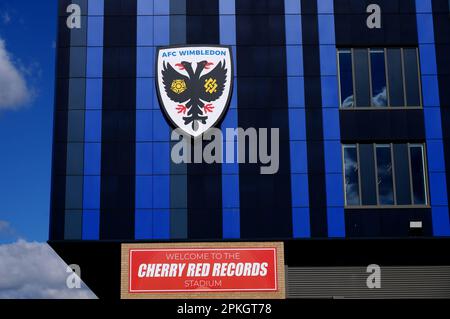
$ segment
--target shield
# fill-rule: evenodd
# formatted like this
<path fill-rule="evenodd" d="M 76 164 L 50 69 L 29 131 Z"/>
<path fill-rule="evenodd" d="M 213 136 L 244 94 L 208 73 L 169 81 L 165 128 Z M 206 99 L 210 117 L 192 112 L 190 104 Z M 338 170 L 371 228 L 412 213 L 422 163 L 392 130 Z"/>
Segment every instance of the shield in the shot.
<path fill-rule="evenodd" d="M 174 127 L 182 129 L 186 133 L 194 137 L 199 136 L 212 127 L 217 125 L 227 111 L 231 99 L 233 84 L 233 64 L 231 47 L 225 46 L 197 45 L 199 46 L 174 46 L 158 48 L 156 66 L 156 85 L 161 109 Z"/>

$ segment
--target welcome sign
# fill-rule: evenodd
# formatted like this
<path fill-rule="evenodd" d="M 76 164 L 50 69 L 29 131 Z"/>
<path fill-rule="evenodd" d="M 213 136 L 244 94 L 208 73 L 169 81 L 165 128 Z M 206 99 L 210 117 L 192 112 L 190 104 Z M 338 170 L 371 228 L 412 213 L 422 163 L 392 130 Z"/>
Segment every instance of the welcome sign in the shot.
<path fill-rule="evenodd" d="M 268 298 L 284 298 L 285 294 L 284 279 L 284 256 L 282 243 L 195 243 L 185 244 L 123 244 L 122 249 L 122 281 L 121 292 L 122 298 Z"/>

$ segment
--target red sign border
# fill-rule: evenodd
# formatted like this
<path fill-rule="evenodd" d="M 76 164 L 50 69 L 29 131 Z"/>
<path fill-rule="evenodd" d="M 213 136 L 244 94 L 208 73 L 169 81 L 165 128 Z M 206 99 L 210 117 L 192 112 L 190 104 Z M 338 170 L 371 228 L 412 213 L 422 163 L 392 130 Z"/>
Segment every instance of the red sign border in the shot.
<path fill-rule="evenodd" d="M 221 248 L 169 248 L 165 249 L 161 248 L 129 248 L 128 251 L 129 258 L 128 271 L 128 294 L 154 294 L 161 293 L 166 294 L 189 293 L 221 293 L 225 292 L 227 293 L 240 292 L 244 293 L 259 292 L 279 292 L 278 281 L 278 262 L 277 247 L 259 247 L 261 248 L 251 247 L 248 248 L 244 247 L 233 248 L 233 247 Z M 275 288 L 267 289 L 212 289 L 198 289 L 192 290 L 187 289 L 179 290 L 131 290 L 132 282 L 131 270 L 132 268 L 132 252 L 137 251 L 200 251 L 209 251 L 244 250 L 266 250 L 273 251 L 274 265 L 274 274 Z"/>

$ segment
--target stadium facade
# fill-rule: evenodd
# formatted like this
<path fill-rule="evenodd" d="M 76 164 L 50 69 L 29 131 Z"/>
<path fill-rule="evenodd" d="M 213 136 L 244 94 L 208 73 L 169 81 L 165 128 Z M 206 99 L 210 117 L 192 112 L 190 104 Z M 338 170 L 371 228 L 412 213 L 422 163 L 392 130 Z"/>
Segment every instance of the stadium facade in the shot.
<path fill-rule="evenodd" d="M 447 265 L 449 257 L 437 254 L 422 259 L 419 255 L 430 246 L 443 248 L 450 234 L 448 199 L 450 195 L 450 16 L 448 0 L 98 0 L 66 0 L 59 3 L 50 242 L 61 255 L 70 255 L 70 249 L 95 255 L 93 247 L 112 247 L 119 242 L 170 242 L 285 241 L 287 266 L 337 266 L 367 266 L 371 259 L 389 265 Z M 274 174 L 260 174 L 260 165 L 250 163 L 176 164 L 171 160 L 173 127 L 161 108 L 155 83 L 157 51 L 160 46 L 222 45 L 231 47 L 234 64 L 234 78 L 230 106 L 216 128 L 279 128 L 279 171 Z M 79 5 L 81 28 L 68 28 L 69 4 Z M 303 275 L 293 268 L 291 275 L 291 296 L 303 296 L 295 286 Z M 366 244 L 370 253 L 351 256 L 356 242 Z M 319 259 L 311 258 L 317 247 L 323 251 Z M 382 246 L 386 254 L 375 251 Z"/>

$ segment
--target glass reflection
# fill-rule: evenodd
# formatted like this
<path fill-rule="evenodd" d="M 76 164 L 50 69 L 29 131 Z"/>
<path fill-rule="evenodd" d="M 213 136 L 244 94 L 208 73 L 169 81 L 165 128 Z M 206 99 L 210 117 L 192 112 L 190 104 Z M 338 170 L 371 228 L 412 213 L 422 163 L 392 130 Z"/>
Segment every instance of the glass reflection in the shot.
<path fill-rule="evenodd" d="M 383 107 L 387 106 L 387 91 L 386 82 L 385 59 L 384 50 L 380 49 L 374 49 L 370 51 L 371 67 L 372 93 L 372 106 L 379 107 Z"/>
<path fill-rule="evenodd" d="M 341 100 L 341 106 L 345 108 L 354 106 L 353 85 L 352 62 L 352 56 L 350 50 L 340 50 L 338 55 L 339 57 L 340 82 Z"/>
<path fill-rule="evenodd" d="M 413 194 L 414 204 L 418 205 L 422 205 L 426 204 L 425 185 L 425 175 L 424 177 L 425 172 L 424 168 L 423 151 L 423 145 L 411 145 L 410 148 L 411 168 L 412 176 Z"/>
<path fill-rule="evenodd" d="M 377 181 L 379 197 L 379 205 L 394 205 L 393 181 L 392 166 L 391 149 L 390 145 L 377 145 L 376 148 L 377 170 Z"/>
<path fill-rule="evenodd" d="M 345 177 L 345 186 L 346 204 L 350 206 L 351 205 L 360 205 L 359 188 L 359 175 L 358 162 L 357 149 L 355 145 L 351 146 L 344 146 L 344 155 Z"/>

